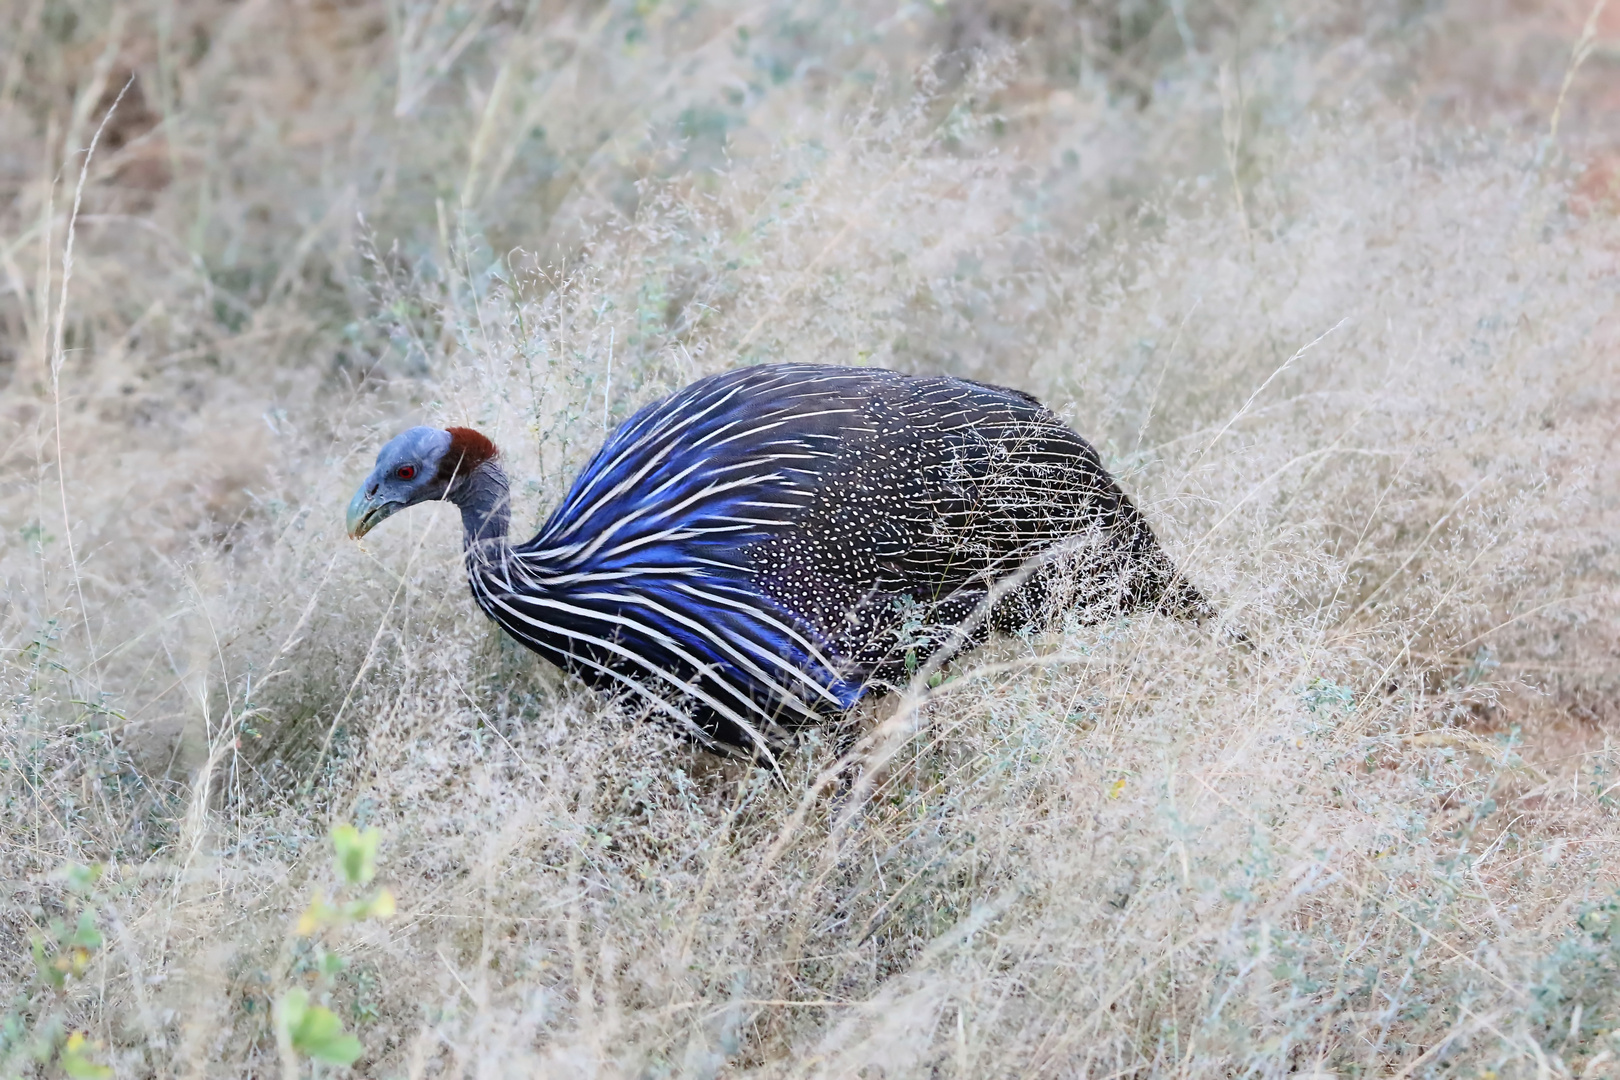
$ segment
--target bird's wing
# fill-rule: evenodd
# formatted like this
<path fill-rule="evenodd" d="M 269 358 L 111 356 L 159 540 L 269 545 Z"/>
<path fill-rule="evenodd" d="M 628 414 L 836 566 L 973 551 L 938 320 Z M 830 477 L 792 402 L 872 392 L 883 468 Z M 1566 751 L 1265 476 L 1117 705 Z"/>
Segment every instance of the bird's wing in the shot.
<path fill-rule="evenodd" d="M 1152 546 L 1151 533 L 1102 465 L 1093 448 L 1030 395 L 961 379 L 898 377 L 868 383 L 859 422 L 845 430 L 837 461 L 829 464 L 793 532 L 767 538 L 751 549 L 762 591 L 815 628 L 851 680 L 905 678 L 905 664 L 939 646 L 976 640 L 988 625 L 1023 625 L 1044 605 L 1044 583 L 1032 581 L 1046 559 L 1072 548 L 1085 548 L 1095 560 L 1077 577 L 1113 586 L 1140 541 Z M 995 602 L 998 581 L 1028 574 L 1031 588 L 1007 581 L 1008 603 Z"/>
<path fill-rule="evenodd" d="M 597 452 L 534 539 L 512 550 L 512 583 L 495 589 L 502 622 L 521 636 L 526 621 L 535 638 L 561 634 L 568 655 L 614 679 L 634 671 L 654 674 L 700 703 L 708 713 L 735 726 L 801 719 L 852 705 L 862 687 L 850 681 L 816 626 L 759 589 L 750 552 L 762 542 L 794 532 L 851 427 L 859 428 L 866 371 L 784 365 L 746 369 L 706 379 L 637 412 Z"/>
<path fill-rule="evenodd" d="M 955 378 L 900 378 L 871 382 L 859 407 L 859 421 L 844 428 L 837 458 L 820 471 L 816 488 L 798 517 L 797 534 L 768 540 L 762 555 L 779 590 L 805 589 L 807 604 L 830 609 L 848 607 L 850 584 L 936 598 L 1009 572 L 1056 541 L 1080 532 L 1092 519 L 1107 527 L 1130 508 L 1089 445 L 1028 394 Z"/>
<path fill-rule="evenodd" d="M 839 459 L 841 439 L 862 419 L 860 387 L 871 375 L 861 370 L 780 365 L 745 369 L 702 380 L 679 393 L 643 408 L 618 428 L 582 471 L 568 494 L 534 539 L 517 550 L 525 557 L 554 566 L 600 567 L 656 565 L 661 556 L 673 556 L 684 566 L 695 552 L 725 559 L 727 553 L 790 523 L 811 503 L 823 472 Z"/>

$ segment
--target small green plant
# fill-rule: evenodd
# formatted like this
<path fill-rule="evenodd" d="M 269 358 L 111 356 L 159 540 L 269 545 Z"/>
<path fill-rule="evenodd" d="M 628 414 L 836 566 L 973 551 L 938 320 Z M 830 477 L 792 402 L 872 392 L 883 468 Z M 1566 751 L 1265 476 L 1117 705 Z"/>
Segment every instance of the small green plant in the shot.
<path fill-rule="evenodd" d="M 395 913 L 395 901 L 389 889 L 381 888 L 348 899 L 327 897 L 319 891 L 300 917 L 294 933 L 304 945 L 297 970 L 313 974 L 313 988 L 293 987 L 280 994 L 274 1009 L 275 1029 L 287 1076 L 296 1076 L 300 1058 L 333 1065 L 350 1066 L 364 1051 L 358 1036 L 344 1031 L 341 1019 L 328 1005 L 337 981 L 349 964 L 325 942 L 347 926 L 372 919 L 387 919 Z M 334 853 L 334 868 L 340 882 L 339 893 L 352 894 L 370 884 L 376 875 L 376 857 L 382 834 L 374 827 L 363 832 L 350 825 L 338 825 L 330 832 Z"/>
<path fill-rule="evenodd" d="M 329 928 L 335 928 L 372 918 L 388 918 L 395 913 L 395 901 L 390 891 L 383 888 L 367 896 L 340 903 L 331 903 L 320 892 L 300 918 L 297 933 L 303 938 Z M 361 832 L 351 825 L 340 825 L 333 829 L 331 835 L 335 853 L 334 866 L 343 884 L 351 889 L 367 885 L 374 879 L 376 871 L 376 854 L 380 841 L 380 831 L 374 828 Z"/>
<path fill-rule="evenodd" d="M 89 1039 L 85 1032 L 75 1031 L 66 1038 L 58 1054 L 58 1063 L 66 1075 L 77 1080 L 102 1080 L 113 1076 L 113 1070 L 109 1067 L 98 1063 L 89 1055 L 99 1049 L 99 1044 Z"/>
<path fill-rule="evenodd" d="M 54 1061 L 64 1074 L 77 1080 L 96 1080 L 114 1075 L 112 1070 L 96 1060 L 102 1049 L 86 1032 L 71 1029 L 66 1021 L 67 994 L 85 977 L 104 942 L 99 926 L 101 865 L 68 864 L 52 876 L 63 884 L 62 913 L 47 917 L 43 906 L 34 908 L 34 918 L 45 925 L 29 936 L 35 975 L 30 985 L 19 992 L 0 1020 L 0 1070 L 10 1070 L 20 1055 L 44 1065 Z"/>
<path fill-rule="evenodd" d="M 1341 712 L 1347 713 L 1355 709 L 1356 695 L 1351 688 L 1339 684 L 1327 678 L 1317 678 L 1299 693 L 1308 711 L 1314 714 L 1325 712 L 1331 714 Z"/>
<path fill-rule="evenodd" d="M 341 1020 L 329 1009 L 310 1003 L 309 993 L 300 987 L 286 991 L 277 1004 L 276 1015 L 278 1039 L 284 1043 L 284 1051 L 337 1065 L 351 1065 L 364 1051 L 357 1036 L 343 1032 Z"/>

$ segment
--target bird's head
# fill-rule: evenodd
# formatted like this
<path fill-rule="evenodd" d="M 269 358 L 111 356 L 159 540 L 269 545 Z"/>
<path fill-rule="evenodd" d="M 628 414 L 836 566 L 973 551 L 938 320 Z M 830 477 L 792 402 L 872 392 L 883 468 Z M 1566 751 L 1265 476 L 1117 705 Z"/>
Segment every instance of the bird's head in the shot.
<path fill-rule="evenodd" d="M 429 500 L 452 499 L 477 468 L 498 455 L 494 444 L 485 436 L 473 429 L 414 427 L 395 437 L 380 450 L 374 469 L 352 498 L 347 511 L 347 532 L 353 539 L 362 537 L 383 520 L 406 507 Z"/>

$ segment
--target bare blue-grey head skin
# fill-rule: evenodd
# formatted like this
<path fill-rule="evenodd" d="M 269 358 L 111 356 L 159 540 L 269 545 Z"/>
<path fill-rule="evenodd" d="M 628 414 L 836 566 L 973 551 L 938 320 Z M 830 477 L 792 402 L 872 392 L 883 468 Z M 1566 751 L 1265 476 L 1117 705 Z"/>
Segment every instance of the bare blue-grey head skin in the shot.
<path fill-rule="evenodd" d="M 489 554 L 484 549 L 504 543 L 508 522 L 507 480 L 496 460 L 498 451 L 486 437 L 468 428 L 443 429 L 419 426 L 401 433 L 382 448 L 373 471 L 352 498 L 347 511 L 347 531 L 356 540 L 397 511 L 424 501 L 444 500 L 460 507 L 469 551 Z"/>
<path fill-rule="evenodd" d="M 418 426 L 401 433 L 381 449 L 372 472 L 353 497 L 347 510 L 347 531 L 352 538 L 360 538 L 382 521 L 404 508 L 425 501 L 443 498 L 448 484 L 439 478 L 440 468 L 451 447 L 452 437 L 446 429 Z"/>

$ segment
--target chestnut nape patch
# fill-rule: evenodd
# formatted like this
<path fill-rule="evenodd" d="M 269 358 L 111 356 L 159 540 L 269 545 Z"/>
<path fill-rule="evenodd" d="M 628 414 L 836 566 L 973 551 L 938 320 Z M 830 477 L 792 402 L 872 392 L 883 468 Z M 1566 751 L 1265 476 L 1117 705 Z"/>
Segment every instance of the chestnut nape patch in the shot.
<path fill-rule="evenodd" d="M 498 449 L 488 437 L 473 429 L 462 427 L 446 428 L 452 439 L 450 452 L 446 454 L 440 467 L 441 479 L 448 479 L 445 473 L 465 475 L 482 464 L 498 456 Z"/>

